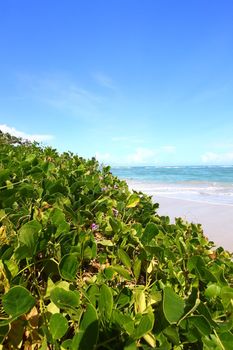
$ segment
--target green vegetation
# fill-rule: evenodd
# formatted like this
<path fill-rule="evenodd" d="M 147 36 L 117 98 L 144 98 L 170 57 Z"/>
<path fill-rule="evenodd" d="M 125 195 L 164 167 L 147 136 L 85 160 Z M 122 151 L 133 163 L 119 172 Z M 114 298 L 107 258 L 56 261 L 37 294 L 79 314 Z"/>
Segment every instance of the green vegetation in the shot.
<path fill-rule="evenodd" d="M 175 224 L 171 224 L 168 217 L 160 217 L 156 212 L 158 205 L 153 203 L 149 197 L 142 193 L 130 192 L 125 182 L 113 176 L 108 167 L 100 167 L 95 159 L 86 160 L 70 153 L 58 154 L 55 149 L 41 147 L 37 144 L 27 143 L 0 133 L 0 290 L 1 296 L 0 335 L 1 349 L 79 349 L 83 350 L 100 349 L 126 350 L 143 349 L 179 350 L 184 349 L 233 350 L 233 264 L 230 254 L 220 248 L 213 250 L 213 244 L 204 237 L 201 226 L 187 223 L 178 218 Z"/>

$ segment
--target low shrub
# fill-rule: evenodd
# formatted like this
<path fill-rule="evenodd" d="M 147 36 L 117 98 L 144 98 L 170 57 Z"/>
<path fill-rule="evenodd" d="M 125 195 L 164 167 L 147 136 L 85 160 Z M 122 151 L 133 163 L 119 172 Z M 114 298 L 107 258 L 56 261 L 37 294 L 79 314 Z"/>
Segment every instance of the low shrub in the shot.
<path fill-rule="evenodd" d="M 110 167 L 101 167 L 95 159 L 86 160 L 71 153 L 58 154 L 56 150 L 20 140 L 0 133 L 0 286 L 1 300 L 0 341 L 2 349 L 70 349 L 74 350 L 109 349 L 118 350 L 149 349 L 174 350 L 189 349 L 233 349 L 233 264 L 230 253 L 221 248 L 214 249 L 214 244 L 203 235 L 202 227 L 176 218 L 175 224 L 171 224 L 169 218 L 157 214 L 158 204 L 152 203 L 151 198 L 141 192 L 129 191 L 127 184 L 111 174 Z"/>

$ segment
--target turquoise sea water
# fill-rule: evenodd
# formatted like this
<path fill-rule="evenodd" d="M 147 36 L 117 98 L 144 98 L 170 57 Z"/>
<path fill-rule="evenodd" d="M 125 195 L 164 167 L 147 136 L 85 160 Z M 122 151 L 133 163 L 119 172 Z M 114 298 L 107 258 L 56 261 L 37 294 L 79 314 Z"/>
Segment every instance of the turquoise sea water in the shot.
<path fill-rule="evenodd" d="M 153 166 L 127 167 L 112 167 L 112 173 L 122 179 L 126 180 L 131 188 L 141 191 L 153 196 L 161 196 L 173 198 L 185 199 L 220 204 L 224 204 L 233 205 L 233 166 L 171 166 L 157 167 Z"/>

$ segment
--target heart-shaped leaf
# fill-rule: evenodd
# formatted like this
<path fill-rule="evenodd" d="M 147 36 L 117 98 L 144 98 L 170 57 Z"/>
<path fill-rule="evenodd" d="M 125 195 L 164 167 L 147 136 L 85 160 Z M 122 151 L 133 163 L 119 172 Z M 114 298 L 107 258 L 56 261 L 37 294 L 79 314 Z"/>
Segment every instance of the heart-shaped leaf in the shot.
<path fill-rule="evenodd" d="M 165 287 L 163 293 L 163 309 L 164 315 L 168 322 L 172 324 L 177 322 L 183 314 L 184 312 L 184 303 L 183 299 L 174 292 L 172 288 L 168 287 Z"/>
<path fill-rule="evenodd" d="M 55 313 L 50 317 L 49 324 L 50 331 L 54 340 L 59 339 L 63 337 L 67 331 L 68 329 L 68 322 L 66 318 L 61 314 L 59 313 Z"/>
<path fill-rule="evenodd" d="M 136 194 L 132 194 L 128 199 L 127 201 L 126 208 L 133 208 L 137 206 L 140 201 L 140 197 Z"/>
<path fill-rule="evenodd" d="M 3 296 L 2 301 L 3 308 L 6 313 L 14 318 L 20 316 L 29 312 L 32 307 L 33 307 L 35 303 L 35 299 L 27 289 L 21 286 L 16 286 L 14 287 L 13 287 Z"/>
<path fill-rule="evenodd" d="M 69 291 L 59 287 L 55 287 L 51 292 L 50 295 L 51 299 L 54 303 L 54 304 L 60 308 L 75 308 L 79 306 L 79 295 L 77 291 Z"/>
<path fill-rule="evenodd" d="M 111 288 L 106 285 L 102 285 L 100 289 L 99 304 L 99 310 L 103 318 L 104 319 L 109 320 L 111 316 L 113 305 L 113 297 L 112 293 Z"/>
<path fill-rule="evenodd" d="M 79 263 L 76 254 L 66 254 L 68 255 L 64 255 L 59 264 L 59 270 L 61 277 L 67 280 L 71 281 L 75 280 L 78 269 Z"/>
<path fill-rule="evenodd" d="M 19 241 L 25 245 L 30 253 L 29 255 L 31 256 L 34 254 L 35 248 L 38 242 L 38 236 L 40 229 L 41 231 L 41 226 L 39 222 L 35 220 L 32 220 L 22 226 L 19 231 Z"/>

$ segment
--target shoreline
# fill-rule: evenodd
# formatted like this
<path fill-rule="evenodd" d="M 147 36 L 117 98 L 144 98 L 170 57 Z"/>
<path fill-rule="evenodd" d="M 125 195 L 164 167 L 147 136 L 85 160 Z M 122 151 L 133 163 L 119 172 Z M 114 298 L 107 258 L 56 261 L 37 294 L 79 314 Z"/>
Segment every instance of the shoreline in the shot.
<path fill-rule="evenodd" d="M 233 205 L 208 203 L 195 201 L 191 200 L 170 198 L 159 196 L 153 196 L 152 198 L 153 202 L 158 203 L 159 207 L 157 211 L 159 215 L 169 216 L 173 223 L 176 217 L 180 217 L 189 222 L 202 225 L 204 235 L 208 237 L 209 240 L 214 242 L 216 248 L 222 246 L 226 251 L 233 252 Z"/>
<path fill-rule="evenodd" d="M 127 180 L 126 181 L 130 189 L 142 192 L 150 196 L 155 196 L 168 198 L 170 199 L 185 200 L 202 203 L 221 205 L 233 206 L 233 184 L 226 186 L 218 184 L 218 185 L 199 182 L 193 183 L 192 184 L 185 182 L 181 185 L 177 183 L 161 183 L 150 181 L 152 182 L 133 180 Z"/>
<path fill-rule="evenodd" d="M 201 205 L 206 205 L 221 206 L 232 207 L 233 209 L 233 204 L 227 203 L 218 203 L 210 201 L 200 200 L 196 199 L 184 198 L 175 197 L 159 195 L 152 195 L 153 201 L 155 197 L 156 198 L 162 198 L 170 200 L 174 200 L 181 201 L 199 203 Z"/>
<path fill-rule="evenodd" d="M 216 248 L 221 246 L 226 250 L 233 254 L 233 204 L 225 202 L 216 202 L 204 200 L 197 198 L 193 198 L 192 195 L 186 195 L 186 198 L 178 198 L 165 193 L 156 195 L 155 189 L 148 187 L 146 188 L 142 186 L 140 182 L 131 180 L 126 182 L 131 190 L 140 191 L 152 197 L 152 201 L 159 204 L 159 207 L 157 211 L 159 215 L 169 216 L 172 223 L 179 217 L 188 222 L 202 225 L 204 235 L 210 240 L 214 242 Z"/>

